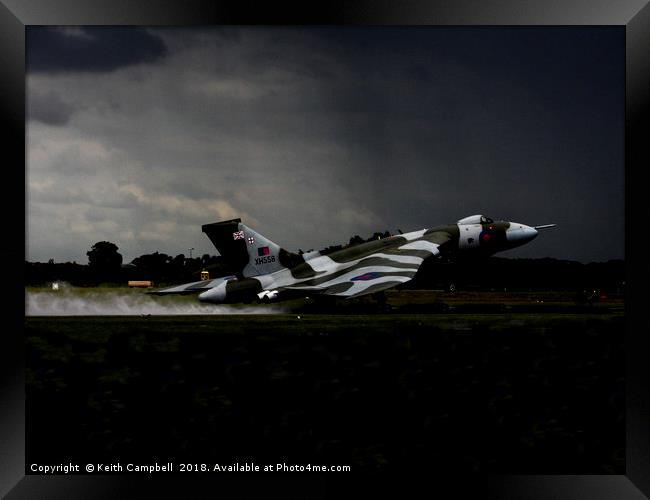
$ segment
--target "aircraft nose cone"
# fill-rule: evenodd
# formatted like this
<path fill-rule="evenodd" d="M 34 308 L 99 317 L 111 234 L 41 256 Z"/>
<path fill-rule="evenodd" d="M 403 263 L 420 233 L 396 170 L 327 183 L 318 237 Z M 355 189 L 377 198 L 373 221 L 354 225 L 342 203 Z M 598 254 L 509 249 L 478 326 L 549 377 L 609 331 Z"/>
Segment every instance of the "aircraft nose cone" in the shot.
<path fill-rule="evenodd" d="M 535 228 L 521 224 L 517 223 L 511 223 L 510 228 L 507 229 L 506 233 L 506 237 L 508 241 L 516 245 L 520 245 L 529 242 L 537 236 L 538 232 Z"/>

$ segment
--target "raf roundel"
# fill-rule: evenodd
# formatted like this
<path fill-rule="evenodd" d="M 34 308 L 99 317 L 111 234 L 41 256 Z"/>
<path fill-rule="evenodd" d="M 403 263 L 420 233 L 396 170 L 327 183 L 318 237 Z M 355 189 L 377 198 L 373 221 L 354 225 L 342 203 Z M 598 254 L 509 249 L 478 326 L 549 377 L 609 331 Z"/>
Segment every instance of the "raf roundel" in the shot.
<path fill-rule="evenodd" d="M 367 273 L 351 278 L 351 281 L 366 281 L 375 279 L 381 276 L 381 273 L 375 272 L 367 272 Z"/>

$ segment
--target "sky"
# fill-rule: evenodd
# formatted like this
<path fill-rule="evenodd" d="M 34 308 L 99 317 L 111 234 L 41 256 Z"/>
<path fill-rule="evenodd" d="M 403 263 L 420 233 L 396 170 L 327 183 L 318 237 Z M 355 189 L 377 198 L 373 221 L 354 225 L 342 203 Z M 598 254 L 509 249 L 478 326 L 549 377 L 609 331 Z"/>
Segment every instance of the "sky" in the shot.
<path fill-rule="evenodd" d="M 97 241 L 115 242 L 126 263 L 139 256 L 157 251 L 172 255 L 217 254 L 200 225 L 238 217 L 249 226 L 290 251 L 317 249 L 346 242 L 355 234 L 368 238 L 374 231 L 404 232 L 451 223 L 474 213 L 531 225 L 557 223 L 527 245 L 498 255 L 505 257 L 547 257 L 588 262 L 624 258 L 624 29 L 620 27 L 529 28 L 371 27 L 27 27 L 26 260 L 87 263 L 86 251 Z"/>

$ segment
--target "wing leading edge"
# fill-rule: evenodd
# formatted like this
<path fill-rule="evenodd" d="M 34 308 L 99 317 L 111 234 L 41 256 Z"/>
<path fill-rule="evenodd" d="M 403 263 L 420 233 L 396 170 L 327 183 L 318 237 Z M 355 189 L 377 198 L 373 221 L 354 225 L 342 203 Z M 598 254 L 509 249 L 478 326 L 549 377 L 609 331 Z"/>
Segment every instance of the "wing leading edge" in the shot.
<path fill-rule="evenodd" d="M 234 275 L 210 280 L 205 280 L 182 284 L 147 292 L 148 294 L 155 295 L 184 295 L 202 292 L 209 290 L 218 286 L 225 281 L 232 280 L 236 278 Z"/>

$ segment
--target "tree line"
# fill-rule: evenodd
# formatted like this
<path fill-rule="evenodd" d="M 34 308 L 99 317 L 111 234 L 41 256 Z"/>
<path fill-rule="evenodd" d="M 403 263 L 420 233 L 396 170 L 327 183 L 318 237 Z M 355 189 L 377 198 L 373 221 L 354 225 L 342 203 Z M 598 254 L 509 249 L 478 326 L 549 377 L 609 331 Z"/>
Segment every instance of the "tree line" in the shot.
<path fill-rule="evenodd" d="M 434 259 L 426 260 L 413 280 L 405 285 L 406 288 L 436 289 L 454 286 L 460 289 L 531 290 L 563 290 L 606 289 L 614 293 L 623 293 L 625 285 L 625 266 L 623 260 L 584 264 L 574 261 L 549 258 L 535 259 L 490 257 L 459 262 L 444 262 Z M 200 280 L 202 271 L 208 271 L 211 278 L 234 274 L 222 257 L 208 254 L 190 258 L 182 254 L 174 256 L 158 252 L 142 255 L 125 264 L 117 246 L 112 242 L 102 241 L 94 244 L 87 253 L 88 264 L 84 265 L 74 262 L 56 263 L 51 259 L 46 263 L 25 261 L 25 284 L 29 286 L 45 285 L 57 281 L 67 282 L 75 286 L 96 286 L 100 284 L 126 285 L 129 280 L 148 280 L 159 286 L 183 283 Z M 353 236 L 346 245 L 333 245 L 320 250 L 323 255 L 346 247 L 390 236 L 388 232 L 376 232 L 370 238 L 364 239 L 357 235 Z"/>
<path fill-rule="evenodd" d="M 199 257 L 188 258 L 183 254 L 172 256 L 164 253 L 156 252 L 139 256 L 129 263 L 123 265 L 123 259 L 116 244 L 102 240 L 94 244 L 87 253 L 88 265 L 79 264 L 75 262 L 56 263 L 51 258 L 47 263 L 33 262 L 25 262 L 25 281 L 27 285 L 41 285 L 61 280 L 76 286 L 96 286 L 101 284 L 125 285 L 130 280 L 152 280 L 155 286 L 182 282 L 199 281 L 201 271 L 207 270 L 212 277 L 228 274 L 229 271 L 222 257 L 205 254 Z"/>
<path fill-rule="evenodd" d="M 125 284 L 130 280 L 144 280 L 153 281 L 156 286 L 195 281 L 200 280 L 201 272 L 206 270 L 212 278 L 235 273 L 220 256 L 205 254 L 200 257 L 187 257 L 183 254 L 173 256 L 158 252 L 142 255 L 125 264 L 116 244 L 106 241 L 101 241 L 94 244 L 86 254 L 88 258 L 88 265 L 83 265 L 75 262 L 55 263 L 52 258 L 47 263 L 25 262 L 25 285 L 41 285 L 57 281 L 64 281 L 76 286 L 95 286 L 99 284 Z M 390 236 L 390 232 L 375 232 L 370 238 L 364 239 L 357 235 L 352 236 L 347 245 L 334 245 L 319 250 L 324 254 L 369 241 Z M 302 249 L 299 254 L 305 253 Z"/>

